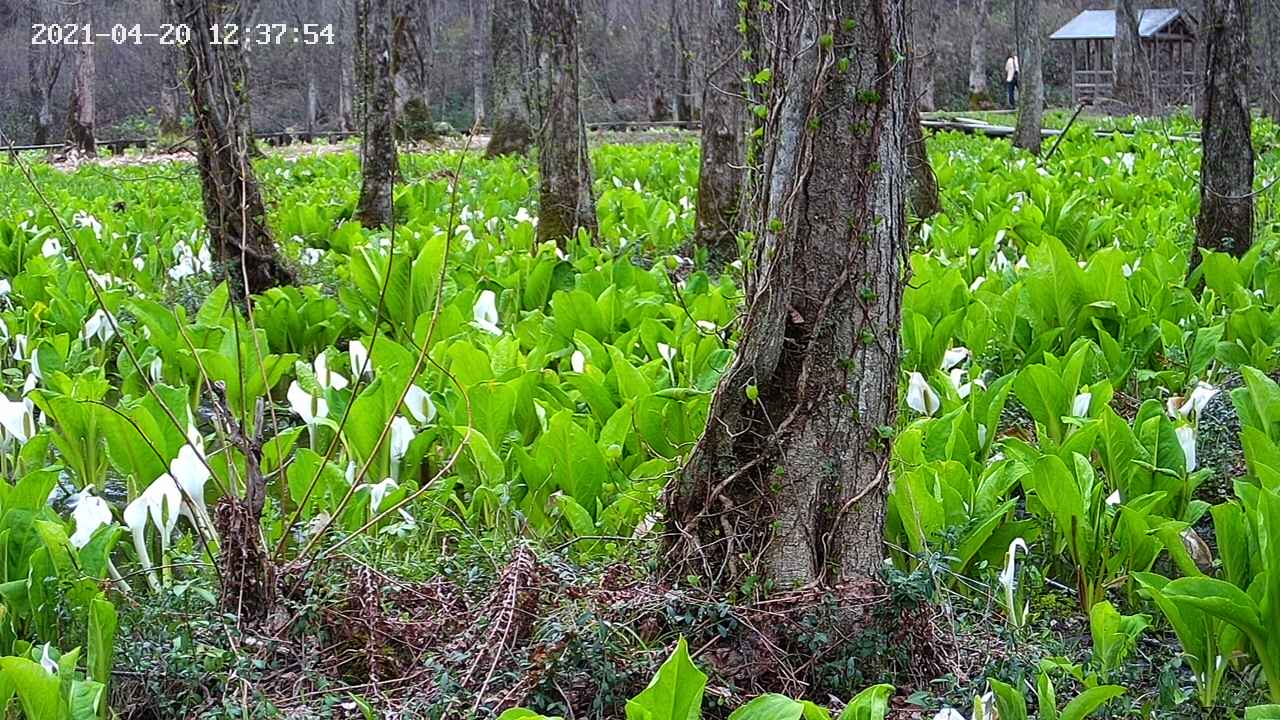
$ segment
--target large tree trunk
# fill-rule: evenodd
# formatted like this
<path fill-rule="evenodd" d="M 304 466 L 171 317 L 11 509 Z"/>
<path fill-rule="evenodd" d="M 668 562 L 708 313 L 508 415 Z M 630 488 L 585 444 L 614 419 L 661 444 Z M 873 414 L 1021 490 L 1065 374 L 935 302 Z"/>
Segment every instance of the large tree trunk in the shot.
<path fill-rule="evenodd" d="M 912 60 L 913 92 L 915 93 L 915 105 L 918 111 L 925 112 L 936 110 L 935 89 L 935 72 L 938 42 L 939 8 L 935 0 L 913 0 L 910 10 L 912 17 L 910 25 L 910 53 Z"/>
<path fill-rule="evenodd" d="M 940 212 L 942 208 L 936 177 L 932 169 L 918 109 L 913 104 L 907 127 L 907 134 L 905 152 L 910 181 L 909 205 L 914 215 L 920 219 L 926 219 Z"/>
<path fill-rule="evenodd" d="M 1131 110 L 1141 113 L 1149 113 L 1152 105 L 1148 100 L 1149 77 L 1145 71 L 1145 56 L 1142 51 L 1139 29 L 1141 5 L 1133 0 L 1115 0 L 1114 7 L 1116 22 L 1115 39 L 1112 45 L 1113 86 L 1112 97 Z"/>
<path fill-rule="evenodd" d="M 1261 5 L 1260 11 L 1263 22 L 1262 26 L 1265 58 L 1263 72 L 1262 95 L 1262 113 L 1274 122 L 1280 123 L 1280 0 L 1254 0 Z"/>
<path fill-rule="evenodd" d="M 745 148 L 746 106 L 743 85 L 742 41 L 738 25 L 740 16 L 738 0 L 706 0 L 709 4 L 706 52 L 709 59 L 709 70 L 703 90 L 701 151 L 695 243 L 707 250 L 711 266 L 718 269 L 738 257 L 737 233 L 741 225 L 739 206 L 741 197 Z"/>
<path fill-rule="evenodd" d="M 433 133 L 430 98 L 427 88 L 429 80 L 428 62 L 419 41 L 420 34 L 416 7 L 411 3 L 397 4 L 392 0 L 393 16 L 390 35 L 390 66 L 392 75 L 393 101 L 393 110 L 397 123 L 397 135 L 402 138 L 418 140 L 430 137 Z"/>
<path fill-rule="evenodd" d="M 469 7 L 472 30 L 471 39 L 473 95 L 473 106 L 474 124 L 483 125 L 487 119 L 486 107 L 488 92 L 488 78 L 489 74 L 487 44 L 488 19 L 489 15 L 485 0 L 469 0 Z"/>
<path fill-rule="evenodd" d="M 1201 30 L 1206 45 L 1206 64 L 1205 113 L 1202 131 L 1201 202 L 1197 225 L 1197 242 L 1200 247 L 1243 255 L 1251 246 L 1253 231 L 1253 205 L 1252 190 L 1254 169 L 1247 71 L 1251 66 L 1249 0 L 1206 0 L 1208 15 Z"/>
<path fill-rule="evenodd" d="M 84 155 L 90 157 L 96 156 L 95 122 L 96 108 L 95 88 L 96 84 L 96 68 L 93 43 L 81 43 L 74 47 L 75 67 L 73 87 L 69 105 L 65 140 L 65 144 L 78 150 Z M 91 3 L 83 2 L 74 11 L 75 22 L 92 26 L 93 20 L 93 9 Z"/>
<path fill-rule="evenodd" d="M 492 132 L 485 154 L 490 157 L 506 154 L 525 154 L 533 141 L 529 88 L 531 84 L 530 33 L 530 18 L 527 0 L 491 0 L 490 48 L 492 55 L 491 75 L 494 109 Z"/>
<path fill-rule="evenodd" d="M 392 222 L 394 181 L 398 171 L 398 159 L 395 138 L 396 111 L 394 74 L 392 67 L 392 46 L 393 0 L 357 0 L 357 31 L 360 39 L 358 44 L 365 54 L 359 63 L 363 73 L 361 80 L 363 110 L 361 114 L 362 124 L 361 149 L 362 184 L 358 205 L 357 215 L 363 226 L 371 228 L 388 225 Z"/>
<path fill-rule="evenodd" d="M 160 57 L 160 74 L 158 112 L 158 130 L 162 137 L 172 138 L 181 134 L 182 130 L 179 107 L 180 81 L 178 68 L 181 49 L 176 47 L 163 46 L 159 49 Z"/>
<path fill-rule="evenodd" d="M 1015 0 L 1018 5 L 1018 23 L 1020 27 L 1015 30 L 1019 39 L 1020 49 L 1020 84 L 1018 100 L 1018 115 L 1013 144 L 1038 155 L 1041 149 L 1042 131 L 1041 127 L 1045 100 L 1042 68 L 1041 9 L 1041 0 Z"/>
<path fill-rule="evenodd" d="M 45 45 L 29 44 L 27 48 L 28 72 L 28 86 L 32 111 L 32 132 L 34 144 L 44 145 L 49 143 L 53 125 L 52 92 L 59 76 L 63 57 L 63 45 Z M 28 22 L 33 25 L 37 23 L 60 22 L 59 16 L 42 0 L 27 0 Z"/>
<path fill-rule="evenodd" d="M 205 216 L 209 237 L 233 296 L 241 300 L 272 287 L 293 282 L 293 276 L 280 259 L 266 223 L 266 212 L 249 157 L 250 135 L 246 108 L 242 103 L 248 78 L 239 48 L 214 44 L 210 29 L 215 23 L 233 23 L 244 26 L 240 6 L 235 2 L 204 0 L 171 0 L 173 16 L 191 28 L 191 40 L 186 45 L 186 85 L 191 98 Z"/>
<path fill-rule="evenodd" d="M 346 132 L 351 132 L 357 129 L 354 97 L 355 91 L 352 66 L 356 64 L 355 59 L 363 56 L 363 51 L 358 45 L 353 31 L 351 52 L 343 53 L 341 43 L 339 49 L 339 70 L 337 100 L 339 129 Z M 342 0 L 338 1 L 338 18 L 342 28 L 351 27 L 348 12 L 349 2 Z M 364 76 L 357 71 L 356 75 Z"/>
<path fill-rule="evenodd" d="M 561 243 L 576 236 L 579 228 L 586 228 L 594 237 L 597 227 L 596 209 L 592 184 L 593 178 L 579 98 L 579 69 L 577 31 L 581 0 L 532 0 L 535 35 L 544 45 L 540 54 L 544 65 L 544 94 L 541 131 L 539 135 L 540 211 L 537 233 L 539 242 L 551 240 Z"/>
<path fill-rule="evenodd" d="M 893 0 L 794 0 L 750 21 L 763 23 L 772 78 L 762 154 L 750 173 L 754 268 L 746 289 L 746 315 L 736 356 L 713 397 L 705 431 L 680 475 L 668 489 L 666 568 L 674 578 L 699 577 L 705 586 L 737 589 L 748 577 L 783 588 L 876 576 L 882 570 L 889 442 L 880 429 L 895 425 L 899 374 L 900 314 L 906 258 L 904 146 L 909 114 L 903 3 Z"/>
<path fill-rule="evenodd" d="M 987 23 L 989 7 L 989 0 L 976 0 L 973 17 L 973 31 L 970 42 L 970 62 L 968 86 L 971 107 L 982 107 L 990 104 L 986 67 L 986 57 Z"/>

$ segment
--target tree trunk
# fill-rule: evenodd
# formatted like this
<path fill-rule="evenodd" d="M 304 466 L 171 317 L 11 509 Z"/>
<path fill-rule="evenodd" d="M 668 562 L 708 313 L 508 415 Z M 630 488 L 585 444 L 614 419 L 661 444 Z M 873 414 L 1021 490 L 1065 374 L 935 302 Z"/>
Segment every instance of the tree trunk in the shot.
<path fill-rule="evenodd" d="M 545 64 L 544 96 L 541 131 L 539 135 L 540 211 L 537 233 L 539 242 L 550 240 L 562 243 L 575 237 L 580 228 L 586 228 L 594 237 L 597 227 L 595 200 L 592 186 L 593 178 L 579 98 L 579 70 L 577 32 L 581 0 L 531 0 L 535 35 L 544 45 L 541 55 Z"/>
<path fill-rule="evenodd" d="M 174 17 L 191 28 L 191 39 L 186 45 L 186 85 L 191 98 L 204 208 L 209 238 L 233 297 L 247 302 L 247 296 L 295 280 L 282 262 L 267 227 L 266 212 L 249 157 L 250 134 L 246 108 L 241 102 L 247 79 L 239 48 L 213 44 L 210 27 L 216 23 L 241 23 L 240 7 L 234 2 L 204 0 L 171 0 Z"/>
<path fill-rule="evenodd" d="M 1265 60 L 1263 73 L 1264 79 L 1262 86 L 1262 113 L 1274 122 L 1280 123 L 1280 0 L 1254 0 L 1260 3 L 1263 22 L 1263 31 Z"/>
<path fill-rule="evenodd" d="M 1201 202 L 1197 225 L 1197 245 L 1201 247 L 1241 256 L 1250 248 L 1253 234 L 1253 205 L 1252 190 L 1254 169 L 1247 73 L 1241 69 L 1251 67 L 1249 0 L 1207 0 L 1207 17 L 1201 31 L 1206 45 L 1206 64 L 1205 113 L 1202 131 Z"/>
<path fill-rule="evenodd" d="M 529 89 L 531 85 L 530 36 L 530 18 L 527 0 L 491 0 L 490 29 L 490 48 L 492 55 L 491 75 L 494 106 L 494 114 L 492 132 L 485 154 L 490 157 L 508 154 L 525 154 L 533 142 Z"/>
<path fill-rule="evenodd" d="M 96 157 L 95 123 L 96 107 L 95 89 L 96 81 L 96 67 L 94 53 L 94 44 L 81 43 L 74 46 L 75 68 L 72 93 L 69 104 L 65 144 L 78 150 L 87 157 Z M 92 25 L 93 21 L 93 11 L 91 3 L 83 2 L 75 10 L 75 22 Z"/>
<path fill-rule="evenodd" d="M 357 127 L 354 97 L 355 91 L 352 66 L 359 63 L 354 60 L 363 56 L 363 51 L 356 40 L 353 31 L 351 52 L 343 53 L 341 43 L 339 47 L 339 71 L 337 96 L 339 129 L 348 132 L 356 131 Z M 338 0 L 338 14 L 339 22 L 343 28 L 351 27 L 348 14 L 349 1 Z M 364 76 L 358 71 L 353 74 Z"/>
<path fill-rule="evenodd" d="M 939 8 L 935 0 L 914 0 L 911 6 L 912 21 L 909 27 L 914 32 L 908 33 L 911 40 L 910 53 L 912 61 L 913 91 L 915 95 L 915 104 L 918 111 L 925 112 L 936 110 L 935 89 L 935 71 L 938 42 Z"/>
<path fill-rule="evenodd" d="M 363 73 L 361 80 L 363 108 L 361 146 L 362 185 L 356 215 L 365 227 L 372 228 L 389 225 L 392 221 L 394 180 L 398 172 L 398 160 L 395 139 L 396 110 L 395 105 L 395 82 L 392 66 L 392 46 L 393 0 L 357 0 L 357 32 L 360 36 L 359 46 L 366 52 L 360 63 Z"/>
<path fill-rule="evenodd" d="M 743 92 L 742 40 L 738 27 L 740 16 L 738 0 L 708 0 L 709 6 L 706 51 L 709 61 L 709 70 L 703 89 L 701 150 L 695 242 L 707 251 L 711 267 L 718 269 L 738 257 L 737 233 L 740 228 L 739 204 L 741 197 L 745 148 L 746 102 Z"/>
<path fill-rule="evenodd" d="M 986 67 L 986 38 L 989 0 L 976 0 L 973 21 L 973 31 L 970 43 L 970 65 L 968 87 L 971 107 L 983 107 L 990 104 Z"/>
<path fill-rule="evenodd" d="M 489 14 L 484 0 L 469 0 L 469 7 L 472 30 L 471 39 L 474 125 L 484 125 L 487 119 L 486 108 L 488 92 L 488 55 L 486 44 L 487 21 Z"/>
<path fill-rule="evenodd" d="M 314 135 L 317 127 L 318 103 L 318 81 L 314 62 L 309 65 L 305 96 L 305 112 L 304 121 L 307 135 L 309 139 Z"/>
<path fill-rule="evenodd" d="M 162 137 L 172 138 L 182 133 L 181 118 L 179 107 L 180 80 L 178 67 L 181 49 L 176 47 L 161 47 L 159 51 L 161 75 L 159 87 L 158 118 L 158 131 Z"/>
<path fill-rule="evenodd" d="M 1147 113 L 1151 112 L 1151 104 L 1148 100 L 1149 77 L 1145 71 L 1145 56 L 1142 51 L 1139 29 L 1141 6 L 1132 0 L 1115 0 L 1116 36 L 1112 46 L 1113 88 L 1112 97 L 1134 112 Z"/>
<path fill-rule="evenodd" d="M 693 128 L 694 112 L 691 90 L 692 79 L 691 70 L 691 52 L 681 4 L 684 0 L 673 0 L 671 10 L 671 21 L 676 57 L 676 118 L 687 128 Z"/>
<path fill-rule="evenodd" d="M 942 207 L 936 177 L 932 169 L 918 109 L 912 105 L 910 118 L 907 124 L 906 153 L 906 161 L 910 179 L 910 190 L 909 205 L 914 215 L 922 221 L 942 211 Z"/>
<path fill-rule="evenodd" d="M 750 577 L 783 588 L 877 576 L 883 563 L 882 534 L 888 488 L 889 441 L 881 429 L 895 425 L 898 401 L 900 312 L 906 264 L 905 145 L 909 114 L 903 3 L 892 0 L 795 0 L 749 20 L 763 23 L 772 76 L 760 163 L 749 170 L 754 265 L 745 294 L 748 299 L 740 345 L 712 400 L 705 433 L 666 495 L 666 569 L 674 578 L 698 577 L 705 587 L 738 588 Z"/>
<path fill-rule="evenodd" d="M 1019 59 L 1020 69 L 1019 78 L 1018 117 L 1013 140 L 1014 145 L 1038 155 L 1041 149 L 1042 133 L 1042 119 L 1045 101 L 1042 69 L 1041 0 L 1015 0 L 1018 4 L 1018 23 L 1020 27 L 1015 30 L 1019 39 L 1021 57 Z"/>
<path fill-rule="evenodd" d="M 397 121 L 396 135 L 401 138 L 418 140 L 430 137 L 433 133 L 430 99 L 426 89 L 429 76 L 424 55 L 418 40 L 420 35 L 415 8 L 410 3 L 398 7 L 406 12 L 396 12 L 393 8 L 390 29 L 390 66 L 392 77 L 392 110 Z M 396 8 L 394 0 L 388 4 Z"/>
<path fill-rule="evenodd" d="M 1201 21 L 1197 40 L 1193 46 L 1193 55 L 1194 69 L 1198 74 L 1194 87 L 1194 114 L 1197 120 L 1203 123 L 1206 110 L 1206 96 L 1208 79 L 1207 74 L 1207 60 L 1206 55 L 1209 0 L 1200 0 L 1195 3 L 1196 16 Z"/>
<path fill-rule="evenodd" d="M 32 110 L 32 126 L 33 144 L 44 145 L 49 143 L 53 127 L 52 93 L 60 72 L 63 56 L 63 45 L 45 45 L 29 44 L 27 48 L 28 72 L 28 86 Z M 29 23 L 33 25 L 37 23 L 60 22 L 60 18 L 41 0 L 28 0 L 27 5 Z"/>

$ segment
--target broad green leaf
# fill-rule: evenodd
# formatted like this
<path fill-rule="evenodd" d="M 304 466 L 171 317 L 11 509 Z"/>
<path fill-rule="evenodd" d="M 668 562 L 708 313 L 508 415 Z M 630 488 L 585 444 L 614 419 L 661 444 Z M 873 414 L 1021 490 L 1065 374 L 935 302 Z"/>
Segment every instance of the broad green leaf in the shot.
<path fill-rule="evenodd" d="M 629 701 L 625 708 L 627 720 L 699 720 L 701 713 L 701 707 L 707 676 L 694 665 L 689 655 L 685 639 L 681 637 L 672 655 L 663 664 L 646 689 Z"/>

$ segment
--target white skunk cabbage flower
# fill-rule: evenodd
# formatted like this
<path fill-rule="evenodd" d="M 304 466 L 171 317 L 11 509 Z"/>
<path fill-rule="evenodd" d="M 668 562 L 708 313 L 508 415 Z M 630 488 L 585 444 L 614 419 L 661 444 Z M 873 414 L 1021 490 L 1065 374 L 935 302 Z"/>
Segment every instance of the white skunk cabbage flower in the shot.
<path fill-rule="evenodd" d="M 10 280 L 6 278 L 0 278 L 0 298 L 8 295 L 12 292 L 12 288 Z"/>
<path fill-rule="evenodd" d="M 398 484 L 393 478 L 386 478 L 380 482 L 375 484 L 367 484 L 370 495 L 370 513 L 377 513 L 381 508 L 382 503 L 386 496 L 398 488 Z"/>
<path fill-rule="evenodd" d="M 1175 428 L 1175 434 L 1182 449 L 1185 457 L 1187 473 L 1195 470 L 1197 466 L 1197 456 L 1196 451 L 1197 440 L 1195 427 L 1190 425 L 1185 425 Z"/>
<path fill-rule="evenodd" d="M 1016 555 L 1020 548 L 1026 555 L 1030 552 L 1023 538 L 1018 537 L 1011 542 L 1008 549 L 1004 566 L 1001 571 L 998 579 L 1005 592 L 1005 606 L 1010 623 L 1017 627 L 1021 627 L 1029 607 L 1029 601 L 1020 609 L 1016 605 L 1017 571 Z"/>
<path fill-rule="evenodd" d="M 300 386 L 296 380 L 289 385 L 286 397 L 292 411 L 301 418 L 306 425 L 312 426 L 318 421 L 328 416 L 329 409 L 326 399 L 314 397 Z"/>
<path fill-rule="evenodd" d="M 59 240 L 55 237 L 51 236 L 43 242 L 41 250 L 42 256 L 48 258 L 60 255 L 63 249 Z"/>
<path fill-rule="evenodd" d="M 389 442 L 390 456 L 393 476 L 397 476 L 400 463 L 406 454 L 410 444 L 416 436 L 414 429 L 407 419 L 402 416 L 397 416 L 391 421 Z"/>
<path fill-rule="evenodd" d="M 953 708 L 945 707 L 934 715 L 933 720 L 966 720 L 966 718 L 958 711 Z"/>
<path fill-rule="evenodd" d="M 404 403 L 409 413 L 417 424 L 424 425 L 433 421 L 436 416 L 437 412 L 429 394 L 414 383 L 409 389 L 405 396 Z"/>
<path fill-rule="evenodd" d="M 92 494 L 91 489 L 87 487 L 76 495 L 76 504 L 70 516 L 75 523 L 75 530 L 69 539 L 74 548 L 81 549 L 87 545 L 98 528 L 111 524 L 113 520 L 110 507 L 106 500 Z"/>
<path fill-rule="evenodd" d="M 105 345 L 115 334 L 115 317 L 99 307 L 85 323 L 82 333 L 82 338 L 88 344 L 95 338 Z"/>
<path fill-rule="evenodd" d="M 300 259 L 303 264 L 309 266 L 314 266 L 323 258 L 324 250 L 320 248 L 307 247 L 302 250 Z"/>
<path fill-rule="evenodd" d="M 317 384 L 326 389 L 341 390 L 348 387 L 349 383 L 346 377 L 336 372 L 330 370 L 327 365 L 327 357 L 326 353 L 322 352 L 316 356 L 313 362 L 313 369 Z"/>
<path fill-rule="evenodd" d="M 14 401 L 10 400 L 4 395 L 0 394 L 0 426 L 7 437 L 16 440 L 19 445 L 23 445 L 33 437 L 37 431 L 34 414 L 34 406 L 31 400 L 25 399 Z"/>
<path fill-rule="evenodd" d="M 189 424 L 187 434 L 188 442 L 181 447 L 177 455 L 169 466 L 169 475 L 180 487 L 185 495 L 181 508 L 181 514 L 185 515 L 200 531 L 207 533 L 209 538 L 216 538 L 216 532 L 206 507 L 204 489 L 211 475 L 205 459 L 204 441 L 195 426 Z"/>
<path fill-rule="evenodd" d="M 1085 392 L 1077 395 L 1074 400 L 1072 406 L 1072 416 L 1077 417 L 1087 417 L 1089 412 L 1092 398 L 1091 393 Z"/>
<path fill-rule="evenodd" d="M 1122 267 L 1122 273 L 1125 278 L 1131 277 L 1136 271 L 1140 269 L 1141 262 L 1141 258 L 1136 258 L 1132 264 L 1125 263 Z"/>
<path fill-rule="evenodd" d="M 967 360 L 972 355 L 968 348 L 962 346 L 957 348 L 949 349 L 944 353 L 941 369 L 946 371 L 956 367 Z"/>
<path fill-rule="evenodd" d="M 660 342 L 656 344 L 657 350 L 662 359 L 670 365 L 678 351 L 675 348 Z"/>
<path fill-rule="evenodd" d="M 580 374 L 584 372 L 586 364 L 585 355 L 579 350 L 575 350 L 570 359 L 571 360 L 570 364 L 573 371 Z"/>
<path fill-rule="evenodd" d="M 1185 400 L 1178 408 L 1178 414 L 1183 418 L 1188 420 L 1194 424 L 1198 423 L 1198 417 L 1211 400 L 1220 392 L 1219 388 L 1203 382 L 1198 382 L 1196 386 Z"/>
<path fill-rule="evenodd" d="M 913 371 L 910 375 L 906 400 L 908 407 L 920 414 L 931 416 L 940 409 L 941 402 L 939 396 L 929 385 L 922 374 Z"/>
<path fill-rule="evenodd" d="M 536 227 L 538 220 L 536 216 L 531 215 L 526 207 L 519 207 L 514 218 L 517 223 L 522 223 L 526 222 Z"/>
<path fill-rule="evenodd" d="M 132 264 L 137 272 L 142 272 L 145 270 L 146 262 L 144 258 L 140 256 L 135 256 L 132 260 Z"/>
<path fill-rule="evenodd" d="M 494 335 L 502 335 L 502 330 L 498 325 L 499 317 L 496 302 L 497 298 L 494 292 L 490 290 L 483 290 L 478 297 L 473 308 L 473 325 L 478 328 Z"/>
<path fill-rule="evenodd" d="M 153 383 L 160 383 L 163 378 L 163 359 L 158 355 L 149 363 L 148 372 Z"/>
<path fill-rule="evenodd" d="M 365 345 L 358 338 L 350 342 L 348 350 L 351 368 L 351 372 L 355 375 L 360 375 L 362 372 L 367 375 L 372 375 L 372 366 L 369 362 L 369 352 Z"/>
<path fill-rule="evenodd" d="M 86 212 L 80 211 L 74 216 L 73 221 L 77 226 L 91 228 L 96 238 L 101 238 L 102 225 L 94 216 Z"/>
<path fill-rule="evenodd" d="M 58 663 L 51 657 L 51 644 L 46 642 L 42 649 L 39 663 L 45 671 L 53 675 L 57 675 L 59 671 Z"/>
<path fill-rule="evenodd" d="M 966 399 L 971 393 L 974 386 L 985 389 L 987 387 L 980 377 L 970 382 L 966 382 L 967 371 L 962 368 L 954 368 L 949 371 L 948 377 L 952 385 L 961 399 Z"/>
<path fill-rule="evenodd" d="M 1121 495 L 1118 489 L 1117 489 L 1106 498 L 1104 502 L 1108 506 L 1118 506 L 1122 501 Z"/>
<path fill-rule="evenodd" d="M 125 524 L 129 527 L 140 562 L 152 588 L 159 591 L 160 584 L 147 548 L 145 532 L 149 521 L 160 531 L 162 554 L 167 555 L 171 535 L 176 526 L 182 503 L 181 492 L 172 476 L 166 472 L 155 480 L 133 501 L 126 506 L 123 513 Z"/>

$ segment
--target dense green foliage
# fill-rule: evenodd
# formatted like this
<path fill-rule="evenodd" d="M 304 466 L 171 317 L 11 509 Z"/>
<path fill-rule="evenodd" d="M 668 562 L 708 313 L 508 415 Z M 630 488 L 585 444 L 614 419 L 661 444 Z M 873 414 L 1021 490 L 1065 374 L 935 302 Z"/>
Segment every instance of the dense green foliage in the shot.
<path fill-rule="evenodd" d="M 370 232 L 351 222 L 358 165 L 349 154 L 260 162 L 273 232 L 308 284 L 268 291 L 244 314 L 214 282 L 193 169 L 181 166 L 84 169 L 71 176 L 37 165 L 33 185 L 13 166 L 0 167 L 2 466 L 10 482 L 0 485 L 0 599 L 0 697 L 16 694 L 27 718 L 87 718 L 104 712 L 120 593 L 139 599 L 191 588 L 215 592 L 213 507 L 225 494 L 242 492 L 247 464 L 221 413 L 247 435 L 261 434 L 268 494 L 263 533 L 275 558 L 304 560 L 348 546 L 389 550 L 440 546 L 441 538 L 525 536 L 594 559 L 624 557 L 655 528 L 660 490 L 702 431 L 711 392 L 730 357 L 741 292 L 740 270 L 712 278 L 682 252 L 693 228 L 696 146 L 662 145 L 596 150 L 601 242 L 536 245 L 536 186 L 527 161 L 444 154 L 406 157 L 394 228 Z M 1280 702 L 1280 648 L 1269 629 L 1280 622 L 1280 389 L 1280 285 L 1273 201 L 1261 196 L 1262 235 L 1245 259 L 1207 253 L 1200 270 L 1189 274 L 1197 146 L 1167 141 L 1154 125 L 1134 138 L 1075 132 L 1044 167 L 1000 142 L 946 134 L 930 141 L 946 213 L 917 228 L 903 321 L 903 417 L 895 429 L 888 539 L 900 571 L 944 560 L 950 589 L 964 598 L 990 588 L 1015 640 L 1039 619 L 1024 579 L 1029 573 L 1065 588 L 1089 625 L 1094 655 L 1083 665 L 1059 657 L 1027 676 L 989 682 L 1002 717 L 1021 717 L 1033 689 L 1043 718 L 1083 717 L 1114 697 L 1144 633 L 1171 632 L 1181 641 L 1188 685 L 1210 713 L 1222 710 L 1224 682 L 1237 685 L 1231 702 Z M 1243 467 L 1201 467 L 1200 422 L 1215 410 L 1239 416 Z M 754 701 L 734 717 L 826 717 L 818 706 L 780 698 Z M 1058 715 L 1051 674 L 1082 693 Z M 661 672 L 634 717 L 677 717 L 640 708 L 664 687 Z M 1277 164 L 1263 157 L 1263 180 Z"/>

